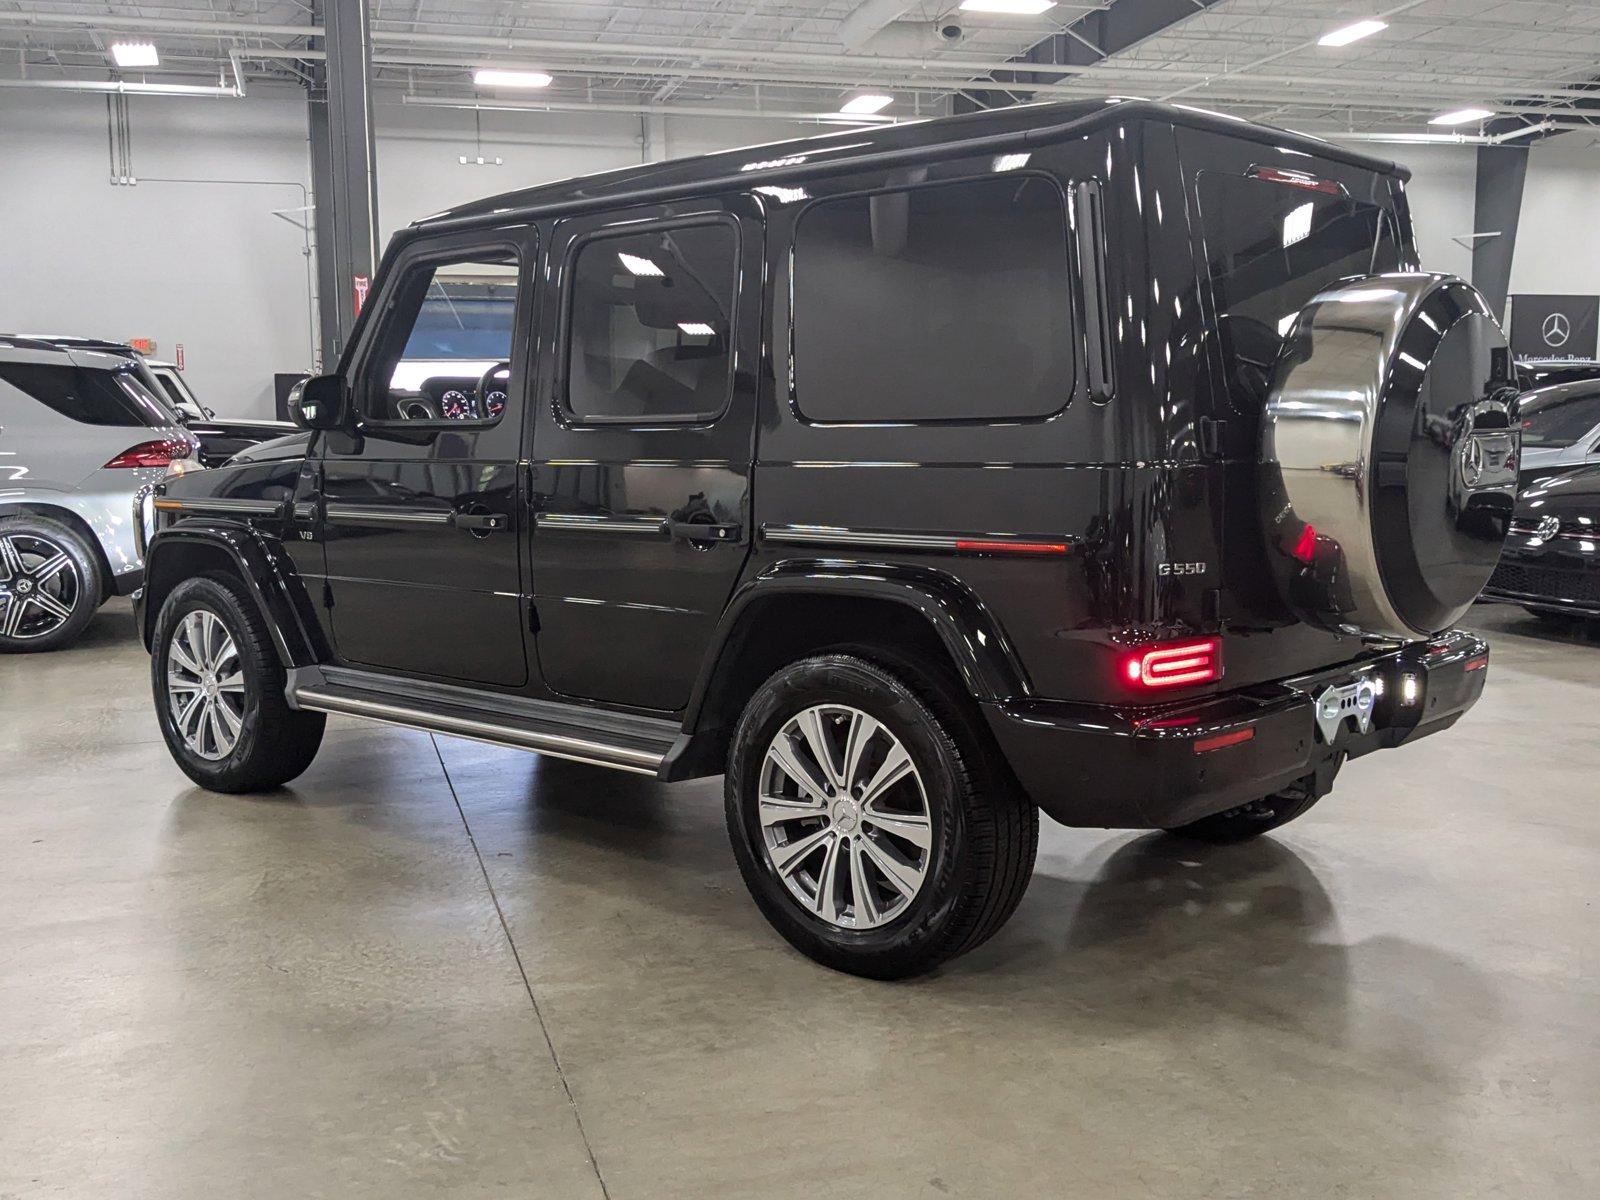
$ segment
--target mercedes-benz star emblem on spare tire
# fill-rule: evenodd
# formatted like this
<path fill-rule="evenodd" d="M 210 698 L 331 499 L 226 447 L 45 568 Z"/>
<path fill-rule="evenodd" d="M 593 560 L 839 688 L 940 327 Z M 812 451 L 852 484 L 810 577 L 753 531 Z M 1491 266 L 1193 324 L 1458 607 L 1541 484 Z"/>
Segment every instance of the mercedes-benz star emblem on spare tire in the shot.
<path fill-rule="evenodd" d="M 1542 337 L 1546 344 L 1552 347 L 1560 347 L 1566 343 L 1570 335 L 1570 325 L 1567 317 L 1562 312 L 1552 312 L 1545 319 L 1542 325 Z"/>

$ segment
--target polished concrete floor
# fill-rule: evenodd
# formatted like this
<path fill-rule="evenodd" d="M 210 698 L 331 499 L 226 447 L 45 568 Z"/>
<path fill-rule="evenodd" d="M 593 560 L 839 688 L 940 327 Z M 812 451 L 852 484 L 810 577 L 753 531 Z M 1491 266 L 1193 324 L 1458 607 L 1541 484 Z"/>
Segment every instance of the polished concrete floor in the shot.
<path fill-rule="evenodd" d="M 1487 698 L 1450 734 L 1353 764 L 1318 810 L 1278 835 L 1241 848 L 1201 849 L 1161 836 L 1046 828 L 1033 887 L 1013 922 L 982 950 L 912 985 L 871 984 L 815 968 L 771 934 L 745 896 L 724 838 L 718 781 L 672 786 L 428 735 L 339 721 L 306 776 L 278 795 L 231 799 L 195 790 L 170 762 L 150 716 L 145 664 L 125 604 L 113 604 L 72 651 L 0 660 L 0 1198 L 686 1197 L 1596 1197 L 1600 1187 L 1600 640 L 1549 635 L 1509 608 L 1474 611 L 1497 649 Z"/>

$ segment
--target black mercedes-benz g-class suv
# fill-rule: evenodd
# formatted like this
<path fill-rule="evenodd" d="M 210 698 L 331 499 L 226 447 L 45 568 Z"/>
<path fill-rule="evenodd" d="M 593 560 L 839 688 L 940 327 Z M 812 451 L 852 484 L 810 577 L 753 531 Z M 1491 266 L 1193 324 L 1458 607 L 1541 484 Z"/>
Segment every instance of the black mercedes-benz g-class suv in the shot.
<path fill-rule="evenodd" d="M 653 164 L 513 193 L 422 220 L 395 236 L 338 373 L 305 382 L 292 407 L 310 445 L 291 438 L 170 484 L 159 498 L 141 614 L 161 730 L 183 770 L 217 792 L 266 789 L 299 775 L 317 750 L 326 713 L 351 714 L 675 780 L 723 773 L 734 853 L 760 909 L 788 940 L 822 963 L 868 976 L 908 976 L 977 945 L 1003 924 L 1025 891 L 1036 851 L 1038 808 L 1067 825 L 1175 829 L 1203 839 L 1243 839 L 1292 820 L 1328 791 L 1344 760 L 1447 728 L 1482 692 L 1487 645 L 1451 628 L 1490 577 L 1516 496 L 1515 378 L 1504 339 L 1479 294 L 1459 279 L 1418 272 L 1400 168 L 1311 138 L 1146 102 L 1075 103 L 998 111 Z"/>

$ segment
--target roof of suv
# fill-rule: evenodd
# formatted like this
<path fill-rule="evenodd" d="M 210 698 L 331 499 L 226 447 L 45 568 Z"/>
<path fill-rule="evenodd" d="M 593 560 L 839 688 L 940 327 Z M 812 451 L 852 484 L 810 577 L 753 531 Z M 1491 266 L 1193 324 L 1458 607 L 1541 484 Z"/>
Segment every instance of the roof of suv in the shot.
<path fill-rule="evenodd" d="M 412 227 L 434 229 L 446 224 L 475 224 L 528 210 L 575 210 L 605 203 L 644 202 L 676 189 L 698 189 L 724 181 L 767 183 L 876 159 L 927 157 L 927 148 L 948 145 L 975 153 L 1055 138 L 1068 128 L 1078 134 L 1102 123 L 1150 120 L 1202 128 L 1225 135 L 1285 147 L 1382 173 L 1409 177 L 1409 172 L 1392 162 L 1362 154 L 1324 140 L 1186 106 L 1161 104 L 1135 99 L 1107 98 L 1024 105 L 868 129 L 860 128 L 734 150 L 622 168 L 515 191 L 469 203 L 416 221 Z"/>

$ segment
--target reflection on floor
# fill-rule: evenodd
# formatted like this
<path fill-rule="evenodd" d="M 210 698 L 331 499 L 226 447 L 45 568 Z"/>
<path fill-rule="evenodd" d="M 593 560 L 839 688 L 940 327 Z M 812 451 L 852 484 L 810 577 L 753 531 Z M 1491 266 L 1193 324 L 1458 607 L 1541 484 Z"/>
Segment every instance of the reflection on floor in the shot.
<path fill-rule="evenodd" d="M 580 1197 L 1225 1196 L 1588 1197 L 1600 1193 L 1600 945 L 1595 900 L 1600 871 L 1600 643 L 1546 631 L 1513 609 L 1480 607 L 1472 616 L 1496 646 L 1489 695 L 1452 733 L 1350 766 L 1331 798 L 1276 838 L 1219 851 L 1155 835 L 1046 828 L 1036 879 L 1017 917 L 991 944 L 913 985 L 874 985 L 814 968 L 768 931 L 743 893 L 721 827 L 720 780 L 669 787 L 553 760 L 354 722 L 337 722 L 315 767 L 287 792 L 248 799 L 200 793 L 170 763 L 149 715 L 147 664 L 117 603 L 70 652 L 0 660 L 0 1197 Z"/>

